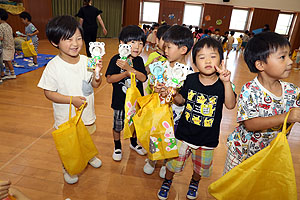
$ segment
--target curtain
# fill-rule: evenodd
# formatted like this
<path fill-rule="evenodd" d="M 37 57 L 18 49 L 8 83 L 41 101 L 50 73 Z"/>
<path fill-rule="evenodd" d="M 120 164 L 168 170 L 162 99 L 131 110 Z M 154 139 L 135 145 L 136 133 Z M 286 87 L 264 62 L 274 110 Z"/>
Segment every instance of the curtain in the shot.
<path fill-rule="evenodd" d="M 92 5 L 102 11 L 101 17 L 103 21 L 108 32 L 109 33 L 105 36 L 108 37 L 118 37 L 119 33 L 121 29 L 122 17 L 122 0 L 93 0 Z M 61 15 L 70 15 L 75 16 L 83 5 L 83 1 L 81 0 L 52 0 L 52 7 L 53 17 Z M 98 23 L 99 28 L 98 29 L 97 37 L 104 37 L 100 24 Z"/>

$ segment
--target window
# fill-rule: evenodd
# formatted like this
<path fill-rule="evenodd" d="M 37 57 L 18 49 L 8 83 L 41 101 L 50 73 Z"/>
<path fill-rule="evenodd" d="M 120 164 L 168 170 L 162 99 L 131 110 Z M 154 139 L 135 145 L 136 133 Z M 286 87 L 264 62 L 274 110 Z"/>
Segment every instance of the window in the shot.
<path fill-rule="evenodd" d="M 290 28 L 292 23 L 293 18 L 293 14 L 283 13 L 285 14 L 281 13 L 278 18 L 275 30 L 276 33 L 284 35 L 288 35 L 289 33 Z"/>
<path fill-rule="evenodd" d="M 202 10 L 202 6 L 200 5 L 185 4 L 184 12 L 183 23 L 184 24 L 188 25 L 199 26 L 200 22 L 200 19 Z"/>
<path fill-rule="evenodd" d="M 232 12 L 230 23 L 229 29 L 232 30 L 239 30 L 244 31 L 246 28 L 247 23 L 248 19 L 249 10 L 243 9 L 233 9 Z"/>
<path fill-rule="evenodd" d="M 159 11 L 160 3 L 158 2 L 143 2 L 142 11 L 142 22 L 147 22 L 151 23 L 154 22 L 158 22 L 159 15 Z"/>

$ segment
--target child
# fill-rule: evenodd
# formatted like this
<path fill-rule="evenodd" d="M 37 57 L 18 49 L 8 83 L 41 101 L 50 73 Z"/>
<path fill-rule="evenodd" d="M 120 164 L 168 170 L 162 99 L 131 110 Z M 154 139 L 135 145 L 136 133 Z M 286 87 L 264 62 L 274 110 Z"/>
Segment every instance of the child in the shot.
<path fill-rule="evenodd" d="M 237 45 L 236 53 L 237 52 L 241 49 L 242 42 L 242 39 L 243 35 L 240 35 L 238 39 L 237 37 L 238 44 Z"/>
<path fill-rule="evenodd" d="M 176 63 L 187 65 L 185 59 L 186 55 L 190 52 L 194 43 L 193 39 L 193 35 L 191 31 L 187 28 L 182 26 L 174 25 L 166 31 L 162 38 L 165 43 L 165 56 L 167 57 L 168 61 L 165 62 L 163 66 L 165 67 L 165 72 L 163 76 L 166 81 L 170 78 L 166 72 L 169 69 L 174 67 Z M 172 104 L 173 115 L 174 121 L 174 130 L 176 130 L 181 114 L 184 108 L 183 106 L 179 106 Z M 158 82 L 154 89 L 156 90 L 154 91 L 160 93 L 161 104 L 166 103 L 166 99 L 163 94 L 166 90 L 165 84 Z M 155 168 L 156 162 L 154 161 L 148 160 L 144 167 L 144 172 L 147 174 L 152 174 Z M 165 178 L 166 166 L 161 167 L 159 175 L 161 178 Z M 193 73 L 193 70 L 191 66 L 186 67 L 190 69 L 188 73 Z"/>
<path fill-rule="evenodd" d="M 182 171 L 185 165 L 186 160 L 192 153 L 192 159 L 194 168 L 187 195 L 187 199 L 197 199 L 197 194 L 198 186 L 201 176 L 208 177 L 211 175 L 213 153 L 219 142 L 220 125 L 222 116 L 223 104 L 229 109 L 234 109 L 236 102 L 236 96 L 232 88 L 230 80 L 230 72 L 225 68 L 223 60 L 223 50 L 220 42 L 212 38 L 205 38 L 198 41 L 193 48 L 192 53 L 193 61 L 199 72 L 188 75 L 180 92 L 176 94 L 173 100 L 175 104 L 181 105 L 185 105 L 184 111 L 181 117 L 175 134 L 179 155 L 177 158 L 169 159 L 166 165 L 167 169 L 165 179 L 158 193 L 158 199 L 167 199 L 174 174 Z"/>
<path fill-rule="evenodd" d="M 149 55 L 147 62 L 145 64 L 146 70 L 148 75 L 150 73 L 149 64 L 159 61 L 166 61 L 167 59 L 164 54 L 164 42 L 162 39 L 163 34 L 170 28 L 170 25 L 162 25 L 164 26 L 160 26 L 157 31 L 157 39 L 156 37 L 157 50 Z M 154 82 L 153 82 L 155 78 L 154 77 L 151 73 L 149 76 L 148 84 L 145 90 L 148 94 L 150 94 L 152 93 L 152 89 L 150 86 L 150 85 L 154 85 Z"/>
<path fill-rule="evenodd" d="M 250 38 L 249 36 L 250 32 L 247 30 L 246 30 L 243 35 L 242 40 L 241 50 L 243 51 L 246 46 L 246 45 Z"/>
<path fill-rule="evenodd" d="M 93 87 L 98 88 L 102 81 L 101 75 L 97 81 L 94 73 L 87 71 L 87 57 L 79 54 L 83 44 L 83 29 L 73 16 L 64 16 L 54 17 L 48 23 L 46 29 L 46 35 L 51 44 L 59 50 L 59 54 L 52 59 L 47 65 L 39 82 L 38 87 L 42 88 L 46 97 L 53 102 L 55 124 L 54 125 L 55 128 L 69 120 L 69 109 L 70 99 L 72 96 L 72 103 L 74 107 L 78 108 L 86 101 L 87 105 L 83 111 L 82 116 L 82 120 L 87 127 L 90 133 L 96 129 L 94 122 L 95 122 L 96 118 L 94 107 L 94 98 Z M 63 167 L 64 179 L 69 184 L 75 184 L 78 180 L 78 175 L 70 175 Z M 100 159 L 94 157 L 89 162 L 89 164 L 96 168 L 100 167 L 102 163 Z M 97 67 L 102 68 L 101 62 Z M 75 114 L 74 109 L 71 114 Z"/>
<path fill-rule="evenodd" d="M 288 123 L 300 122 L 300 102 L 299 98 L 300 88 L 291 83 L 285 82 L 280 80 L 288 77 L 292 68 L 292 62 L 289 56 L 290 45 L 287 39 L 276 33 L 270 32 L 263 32 L 254 36 L 247 44 L 244 54 L 244 58 L 251 72 L 257 73 L 257 77 L 243 86 L 239 97 L 238 106 L 237 121 L 239 125 L 228 137 L 227 142 L 228 150 L 224 170 L 224 174 L 242 162 L 270 144 L 270 143 L 277 135 L 281 130 L 287 112 L 292 109 L 288 119 Z"/>
<path fill-rule="evenodd" d="M 35 49 L 36 53 L 38 53 L 38 38 L 37 36 L 39 32 L 36 27 L 32 24 L 31 19 L 31 15 L 29 13 L 24 11 L 20 15 L 21 20 L 25 25 L 25 33 L 27 36 L 27 40 L 29 40 L 31 39 Z M 37 61 L 37 55 L 33 56 L 33 63 L 29 63 L 28 66 L 32 66 L 36 67 L 38 66 Z"/>
<path fill-rule="evenodd" d="M 142 29 L 135 25 L 131 25 L 123 28 L 119 36 L 120 44 L 131 44 L 131 54 L 126 61 L 121 60 L 119 54 L 115 55 L 111 59 L 105 75 L 108 83 L 112 83 L 113 87 L 112 102 L 111 107 L 114 111 L 113 131 L 113 135 L 115 146 L 112 158 L 116 161 L 121 161 L 122 157 L 121 143 L 120 138 L 120 133 L 124 127 L 124 107 L 127 88 L 131 87 L 130 86 L 130 74 L 133 73 L 135 74 L 137 81 L 137 87 L 143 96 L 143 87 L 142 83 L 146 81 L 147 77 L 147 73 L 144 64 L 143 59 L 139 56 L 145 44 L 145 35 Z M 141 155 L 145 155 L 146 151 L 139 145 L 137 143 L 137 139 L 135 135 L 134 137 L 130 138 L 131 143 L 130 148 L 134 150 Z"/>
<path fill-rule="evenodd" d="M 296 62 L 295 60 L 296 66 L 297 67 L 293 69 L 298 70 L 300 70 L 300 46 L 299 49 L 294 50 L 297 52 L 296 57 Z"/>
<path fill-rule="evenodd" d="M 230 36 L 228 36 L 227 47 L 226 46 L 227 49 L 227 53 L 226 58 L 227 60 L 230 51 L 231 51 L 233 43 L 234 43 L 234 37 L 233 37 L 235 33 L 235 31 L 231 31 L 230 34 Z"/>
<path fill-rule="evenodd" d="M 155 50 L 156 40 L 157 35 L 156 37 L 156 35 L 159 25 L 158 23 L 153 23 L 152 27 L 151 28 L 152 31 L 149 34 L 146 41 L 147 41 L 149 47 L 150 45 L 151 49 L 151 50 Z M 148 47 L 146 50 L 148 51 Z"/>
<path fill-rule="evenodd" d="M 5 66 L 6 76 L 4 76 L 4 73 L 1 74 L 2 78 L 2 80 L 7 79 L 16 79 L 16 77 L 12 63 L 12 61 L 14 58 L 15 49 L 14 45 L 13 32 L 11 27 L 6 21 L 8 18 L 8 14 L 5 9 L 0 8 L 0 39 L 2 42 L 2 46 L 3 50 L 2 55 L 3 53 L 3 59 Z"/>

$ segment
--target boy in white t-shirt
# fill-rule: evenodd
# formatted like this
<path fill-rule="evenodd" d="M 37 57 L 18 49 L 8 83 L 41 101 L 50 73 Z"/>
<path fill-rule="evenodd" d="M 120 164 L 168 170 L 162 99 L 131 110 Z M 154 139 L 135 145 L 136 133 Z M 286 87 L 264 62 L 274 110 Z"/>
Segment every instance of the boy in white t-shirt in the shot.
<path fill-rule="evenodd" d="M 88 129 L 90 133 L 96 130 L 95 124 L 94 124 L 96 117 L 94 107 L 94 98 L 93 87 L 95 88 L 99 87 L 102 81 L 101 75 L 98 80 L 92 72 L 87 71 L 87 57 L 79 54 L 83 44 L 83 29 L 73 16 L 59 16 L 61 17 L 56 17 L 49 21 L 46 28 L 46 34 L 51 44 L 59 49 L 59 54 L 48 63 L 39 82 L 38 87 L 42 88 L 46 97 L 53 102 L 54 116 L 55 122 L 54 126 L 57 130 L 58 126 L 68 121 L 69 117 L 69 106 L 71 96 L 72 98 L 72 105 L 78 109 L 86 100 L 87 105 L 82 114 L 82 120 Z M 70 184 L 75 184 L 78 180 L 78 176 L 76 175 L 71 176 L 65 169 L 63 169 L 65 181 Z M 100 167 L 102 163 L 100 159 L 95 157 L 88 162 L 95 168 Z M 96 66 L 102 69 L 102 62 Z M 72 111 L 72 115 L 75 115 L 75 110 L 73 107 Z"/>

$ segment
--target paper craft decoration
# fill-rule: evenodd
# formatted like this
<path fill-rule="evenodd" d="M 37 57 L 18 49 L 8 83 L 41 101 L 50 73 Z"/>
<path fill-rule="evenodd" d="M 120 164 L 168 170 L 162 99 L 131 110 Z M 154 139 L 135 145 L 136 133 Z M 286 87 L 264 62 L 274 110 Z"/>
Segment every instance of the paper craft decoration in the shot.
<path fill-rule="evenodd" d="M 222 24 L 222 20 L 221 19 L 217 19 L 219 20 L 216 20 L 216 25 L 221 25 Z"/>
<path fill-rule="evenodd" d="M 210 15 L 206 15 L 205 18 L 206 21 L 210 21 L 211 20 L 211 16 Z"/>
<path fill-rule="evenodd" d="M 100 69 L 101 68 L 97 67 L 97 63 L 100 62 L 102 58 L 105 53 L 105 43 L 103 42 L 90 42 L 89 45 L 89 50 L 91 54 L 92 57 L 90 58 L 88 58 L 88 69 L 95 69 L 96 79 L 99 79 L 100 77 Z"/>
<path fill-rule="evenodd" d="M 119 54 L 121 58 L 121 60 L 125 60 L 123 61 L 127 60 L 127 58 L 131 53 L 131 47 L 133 46 L 126 44 L 120 44 L 119 47 L 118 52 L 119 50 Z"/>
<path fill-rule="evenodd" d="M 175 15 L 173 14 L 169 14 L 168 18 L 169 16 L 169 20 L 170 18 L 171 20 L 175 18 Z"/>

